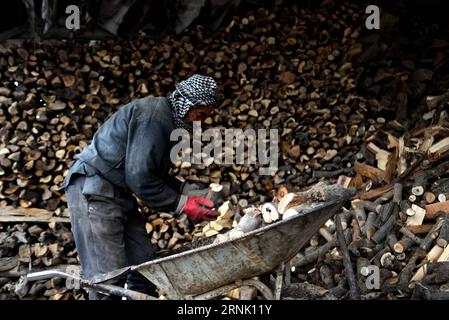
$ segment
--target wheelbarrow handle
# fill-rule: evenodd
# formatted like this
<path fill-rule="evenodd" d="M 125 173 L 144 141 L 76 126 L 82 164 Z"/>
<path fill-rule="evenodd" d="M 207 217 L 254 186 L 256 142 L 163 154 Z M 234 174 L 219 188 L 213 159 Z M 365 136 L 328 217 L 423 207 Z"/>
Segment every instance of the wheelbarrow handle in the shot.
<path fill-rule="evenodd" d="M 47 279 L 55 277 L 60 277 L 66 279 L 70 278 L 76 280 L 81 281 L 82 279 L 78 277 L 71 274 L 69 274 L 60 270 L 43 270 L 45 271 L 40 271 L 27 274 L 26 277 L 28 281 L 35 281 Z"/>
<path fill-rule="evenodd" d="M 85 288 L 89 288 L 108 294 L 125 297 L 132 300 L 159 300 L 159 299 L 143 293 L 113 285 L 100 283 L 93 283 L 75 275 L 64 272 L 60 270 L 46 270 L 37 272 L 29 273 L 26 277 L 28 281 L 35 281 L 42 280 L 50 278 L 57 277 L 74 280 L 78 282 L 81 287 Z"/>

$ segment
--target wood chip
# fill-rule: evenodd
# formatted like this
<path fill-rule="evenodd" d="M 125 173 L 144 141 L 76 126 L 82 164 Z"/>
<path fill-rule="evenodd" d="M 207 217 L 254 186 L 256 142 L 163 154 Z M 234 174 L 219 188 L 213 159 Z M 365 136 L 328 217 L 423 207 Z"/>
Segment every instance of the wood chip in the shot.
<path fill-rule="evenodd" d="M 410 216 L 407 218 L 406 225 L 408 226 L 412 226 L 421 225 L 426 215 L 426 209 L 422 208 L 415 204 L 412 204 L 412 210 L 416 213 L 412 216 Z"/>

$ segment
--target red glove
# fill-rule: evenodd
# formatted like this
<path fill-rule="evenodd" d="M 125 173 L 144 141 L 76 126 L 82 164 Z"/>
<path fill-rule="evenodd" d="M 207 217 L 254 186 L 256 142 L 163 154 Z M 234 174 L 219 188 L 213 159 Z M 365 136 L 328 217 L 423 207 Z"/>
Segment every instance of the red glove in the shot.
<path fill-rule="evenodd" d="M 214 207 L 214 202 L 210 200 L 201 197 L 189 196 L 184 207 L 181 211 L 187 215 L 193 223 L 206 220 L 209 221 L 214 220 L 218 216 L 218 212 L 214 210 L 210 210 Z"/>

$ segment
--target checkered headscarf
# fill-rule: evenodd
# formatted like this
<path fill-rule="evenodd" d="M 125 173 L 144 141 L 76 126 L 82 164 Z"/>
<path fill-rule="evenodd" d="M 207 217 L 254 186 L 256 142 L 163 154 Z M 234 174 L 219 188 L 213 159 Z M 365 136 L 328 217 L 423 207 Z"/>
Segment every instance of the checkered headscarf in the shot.
<path fill-rule="evenodd" d="M 213 106 L 217 104 L 216 84 L 215 80 L 210 77 L 196 74 L 185 80 L 180 82 L 176 87 L 175 91 L 169 94 L 168 99 L 170 102 L 172 108 L 172 112 L 175 122 L 176 128 L 183 128 L 188 130 L 191 132 L 193 129 L 192 125 L 185 124 L 184 119 L 189 110 L 197 106 L 202 106 L 209 105 Z"/>

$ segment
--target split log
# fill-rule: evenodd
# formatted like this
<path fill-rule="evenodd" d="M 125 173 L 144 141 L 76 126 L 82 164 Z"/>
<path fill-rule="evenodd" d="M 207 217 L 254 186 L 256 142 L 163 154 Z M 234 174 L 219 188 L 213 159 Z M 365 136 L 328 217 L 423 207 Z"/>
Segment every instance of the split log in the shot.
<path fill-rule="evenodd" d="M 399 280 L 397 284 L 397 289 L 402 291 L 407 292 L 410 290 L 409 285 L 410 280 L 412 276 L 412 273 L 416 267 L 417 260 L 423 256 L 425 254 L 420 250 L 418 248 L 409 260 L 405 267 L 404 267 L 399 275 Z"/>
<path fill-rule="evenodd" d="M 421 225 L 426 215 L 426 210 L 414 204 L 411 207 L 414 213 L 413 215 L 408 217 L 406 223 L 408 225 Z"/>
<path fill-rule="evenodd" d="M 427 272 L 427 263 L 430 262 L 436 262 L 443 252 L 444 250 L 443 248 L 437 245 L 435 245 L 426 255 L 425 260 L 424 258 L 423 264 L 415 273 L 410 281 L 413 282 L 422 281 L 422 279 L 426 276 Z"/>
<path fill-rule="evenodd" d="M 385 172 L 387 168 L 388 161 L 391 155 L 391 153 L 384 150 L 380 148 L 376 145 L 374 143 L 370 142 L 367 146 L 367 150 L 368 150 L 374 153 L 377 161 L 377 167 L 384 172 Z M 382 178 L 385 178 L 385 173 L 384 173 L 384 177 Z"/>
<path fill-rule="evenodd" d="M 365 177 L 369 178 L 375 182 L 382 182 L 384 178 L 384 171 L 380 169 L 355 161 L 354 165 L 354 169 L 356 173 L 362 175 L 360 176 Z"/>
<path fill-rule="evenodd" d="M 360 197 L 361 200 L 371 200 L 379 198 L 382 195 L 387 193 L 393 189 L 393 184 L 389 184 L 379 188 L 371 190 L 361 194 Z"/>
<path fill-rule="evenodd" d="M 437 262 L 444 262 L 449 261 L 449 246 L 446 246 L 441 254 L 437 260 Z"/>
<path fill-rule="evenodd" d="M 449 152 L 449 137 L 447 137 L 443 139 L 434 144 L 430 147 L 428 151 L 431 156 L 435 159 L 439 159 L 442 158 L 443 155 Z"/>
<path fill-rule="evenodd" d="M 353 179 L 347 176 L 342 175 L 340 176 L 339 176 L 336 183 L 346 188 L 349 188 L 352 180 Z"/>

